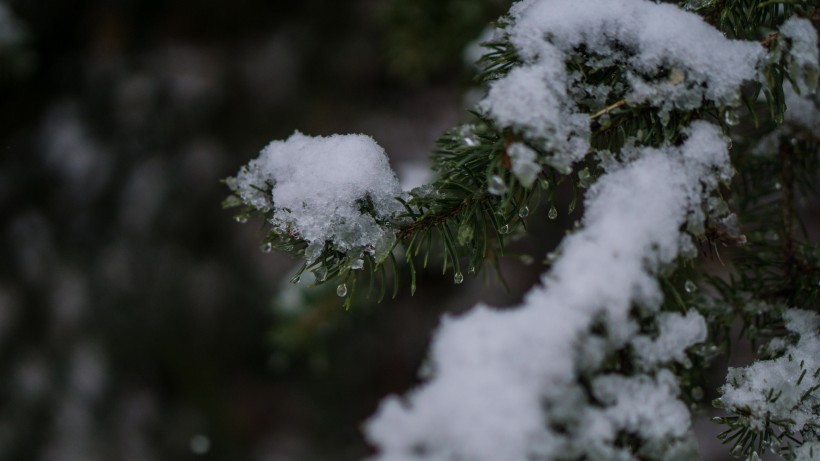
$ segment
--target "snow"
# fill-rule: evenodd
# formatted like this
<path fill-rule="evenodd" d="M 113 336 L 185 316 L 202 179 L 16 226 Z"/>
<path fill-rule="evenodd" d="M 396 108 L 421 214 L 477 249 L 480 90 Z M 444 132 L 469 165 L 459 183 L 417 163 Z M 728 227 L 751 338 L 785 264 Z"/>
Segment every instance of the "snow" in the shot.
<path fill-rule="evenodd" d="M 379 450 L 379 461 L 468 459 L 473 460 L 597 457 L 604 459 L 627 459 L 613 441 L 620 430 L 639 433 L 657 457 L 691 454 L 688 411 L 679 399 L 674 376 L 654 366 L 633 376 L 599 375 L 593 380 L 593 392 L 605 405 L 591 405 L 578 378 L 598 372 L 603 358 L 638 339 L 639 327 L 629 314 L 633 305 L 656 312 L 663 297 L 655 277 L 657 272 L 674 261 L 681 250 L 680 228 L 687 216 L 719 182 L 730 175 L 726 141 L 717 127 L 701 122 L 694 124 L 685 143 L 679 147 L 633 149 L 625 162 L 613 167 L 589 190 L 582 229 L 566 238 L 553 268 L 517 309 L 499 311 L 481 305 L 459 318 L 446 317 L 435 337 L 430 356 L 433 370 L 431 380 L 403 397 L 387 397 L 365 428 L 367 437 Z M 669 314 L 659 318 L 659 342 L 664 348 L 648 364 L 683 357 L 683 350 L 703 338 L 704 320 L 695 312 L 684 315 Z M 606 326 L 604 334 L 591 333 L 596 322 Z"/>
<path fill-rule="evenodd" d="M 815 409 L 820 403 L 820 391 L 816 388 L 810 392 L 811 387 L 819 385 L 815 374 L 820 367 L 820 315 L 810 311 L 791 309 L 784 316 L 787 330 L 799 335 L 798 343 L 786 346 L 782 356 L 771 360 L 762 360 L 744 368 L 729 368 L 727 383 L 720 389 L 723 395 L 719 398 L 728 412 L 743 415 L 746 425 L 760 432 L 764 429 L 767 421 L 793 421 L 789 426 L 792 432 L 797 432 L 809 426 L 820 427 L 820 416 Z M 773 395 L 780 396 L 775 400 L 768 397 L 773 389 Z M 799 378 L 804 369 L 806 373 L 801 381 Z"/>
<path fill-rule="evenodd" d="M 654 339 L 641 334 L 632 340 L 632 347 L 641 362 L 650 367 L 658 364 L 672 362 L 685 363 L 686 359 L 685 350 L 691 346 L 702 342 L 706 339 L 707 329 L 703 317 L 693 311 L 683 315 L 676 313 L 665 313 L 658 314 L 659 335 Z"/>
<path fill-rule="evenodd" d="M 542 162 L 563 171 L 586 155 L 589 148 L 589 117 L 578 108 L 578 100 L 586 96 L 602 105 L 610 98 L 622 97 L 630 104 L 648 104 L 659 109 L 662 116 L 674 109 L 690 110 L 701 106 L 704 100 L 720 105 L 737 105 L 740 84 L 758 77 L 758 65 L 765 51 L 758 43 L 729 40 L 699 17 L 668 4 L 659 4 L 645 0 L 524 0 L 512 6 L 510 23 L 502 32 L 507 34 L 523 63 L 491 84 L 486 98 L 478 106 L 504 128 L 510 127 L 549 154 Z M 584 58 L 601 67 L 619 66 L 626 71 L 625 89 L 621 83 L 612 88 L 583 84 L 580 73 L 567 71 L 566 61 L 582 47 L 594 55 Z"/>
<path fill-rule="evenodd" d="M 812 88 L 816 87 L 818 82 L 818 60 L 820 59 L 817 45 L 818 37 L 817 31 L 809 20 L 804 18 L 792 17 L 784 22 L 780 28 L 780 34 L 790 41 L 789 54 L 792 60 L 794 66 L 803 71 L 814 75 L 806 82 Z"/>
<path fill-rule="evenodd" d="M 244 202 L 263 212 L 274 211 L 270 223 L 281 232 L 295 234 L 311 244 L 308 248 L 308 260 L 316 257 L 326 242 L 331 241 L 342 251 L 361 249 L 366 251 L 393 244 L 394 234 L 385 223 L 402 210 L 400 203 L 395 199 L 401 192 L 398 181 L 382 148 L 371 138 L 365 135 L 340 135 L 310 137 L 296 131 L 286 140 L 272 142 L 262 150 L 259 156 L 240 170 L 235 179 L 235 191 Z M 372 210 L 368 210 L 368 202 L 372 202 Z"/>

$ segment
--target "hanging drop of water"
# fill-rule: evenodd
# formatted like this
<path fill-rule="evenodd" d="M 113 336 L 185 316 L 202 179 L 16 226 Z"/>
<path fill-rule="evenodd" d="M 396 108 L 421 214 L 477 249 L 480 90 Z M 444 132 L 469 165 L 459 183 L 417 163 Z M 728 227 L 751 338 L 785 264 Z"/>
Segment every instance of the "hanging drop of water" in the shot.
<path fill-rule="evenodd" d="M 321 267 L 314 271 L 314 273 L 316 280 L 321 281 L 325 281 L 327 277 L 327 271 L 325 268 Z"/>
<path fill-rule="evenodd" d="M 260 251 L 264 253 L 270 253 L 272 250 L 272 244 L 269 242 L 267 242 L 260 246 Z"/>
<path fill-rule="evenodd" d="M 724 121 L 727 125 L 731 126 L 735 126 L 740 123 L 740 119 L 735 110 L 726 110 L 724 113 Z"/>
<path fill-rule="evenodd" d="M 363 259 L 359 258 L 359 259 L 354 260 L 351 265 L 351 269 L 354 270 L 360 270 L 364 267 L 364 263 Z"/>
<path fill-rule="evenodd" d="M 466 136 L 464 139 L 464 143 L 468 146 L 473 147 L 477 145 L 478 144 L 476 140 L 471 136 Z"/>
<path fill-rule="evenodd" d="M 684 288 L 687 293 L 692 293 L 696 291 L 697 290 L 697 286 L 691 280 L 687 280 L 684 285 Z"/>
<path fill-rule="evenodd" d="M 524 218 L 528 216 L 529 214 L 529 208 L 526 206 L 525 206 L 520 209 L 518 214 L 520 218 Z"/>
<path fill-rule="evenodd" d="M 493 175 L 489 181 L 488 190 L 491 194 L 500 196 L 504 194 L 507 188 L 502 178 L 497 175 Z"/>
<path fill-rule="evenodd" d="M 454 275 L 454 283 L 456 284 L 460 284 L 463 282 L 464 278 L 462 273 L 460 272 L 456 272 Z"/>
<path fill-rule="evenodd" d="M 499 233 L 504 234 L 505 234 L 509 233 L 510 229 L 508 224 L 505 224 L 499 229 Z"/>
<path fill-rule="evenodd" d="M 696 386 L 691 389 L 691 395 L 693 399 L 697 401 L 701 400 L 704 396 L 704 392 L 702 388 L 698 386 Z"/>
<path fill-rule="evenodd" d="M 472 265 L 468 267 L 468 273 L 471 274 L 475 274 L 476 270 L 475 266 Z"/>
<path fill-rule="evenodd" d="M 558 214 L 558 212 L 554 205 L 552 205 L 548 213 L 548 215 L 549 219 L 553 220 L 557 218 Z"/>
<path fill-rule="evenodd" d="M 345 283 L 344 283 L 337 285 L 337 289 L 336 292 L 339 297 L 344 297 L 346 296 L 348 291 Z"/>
<path fill-rule="evenodd" d="M 243 224 L 247 222 L 247 217 L 243 215 L 238 215 L 234 217 L 235 221 L 241 224 Z"/>
<path fill-rule="evenodd" d="M 292 277 L 291 282 L 293 284 L 299 284 L 301 280 L 300 276 L 297 276 L 293 278 Z"/>

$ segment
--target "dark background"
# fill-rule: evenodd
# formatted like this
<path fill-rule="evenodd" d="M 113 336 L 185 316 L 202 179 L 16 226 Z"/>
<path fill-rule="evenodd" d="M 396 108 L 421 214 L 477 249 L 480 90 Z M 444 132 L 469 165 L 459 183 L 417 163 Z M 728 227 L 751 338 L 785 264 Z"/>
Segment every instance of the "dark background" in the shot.
<path fill-rule="evenodd" d="M 416 297 L 409 299 L 406 280 L 398 299 L 376 304 L 362 299 L 346 312 L 331 288 L 310 289 L 286 283 L 298 264 L 286 256 L 259 252 L 260 223 L 237 224 L 219 205 L 228 191 L 218 180 L 233 174 L 269 141 L 286 137 L 296 129 L 311 135 L 363 132 L 372 135 L 387 151 L 402 177 L 416 182 L 437 135 L 463 118 L 473 73 L 463 54 L 464 47 L 509 5 L 503 0 L 296 2 L 174 0 L 170 1 L 6 0 L 25 36 L 19 41 L 0 45 L 0 232 L 0 460 L 254 460 L 357 459 L 369 453 L 358 429 L 383 395 L 412 387 L 429 338 L 442 312 L 464 310 L 480 297 L 496 304 L 512 304 L 535 279 L 541 268 L 511 261 L 509 294 L 498 283 L 472 280 L 457 288 L 436 269 L 422 275 Z"/>

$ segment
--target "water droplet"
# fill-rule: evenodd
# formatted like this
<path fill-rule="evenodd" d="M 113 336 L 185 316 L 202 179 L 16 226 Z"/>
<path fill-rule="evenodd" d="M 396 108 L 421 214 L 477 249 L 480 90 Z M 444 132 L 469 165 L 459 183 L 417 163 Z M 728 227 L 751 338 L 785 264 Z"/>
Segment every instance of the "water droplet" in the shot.
<path fill-rule="evenodd" d="M 524 218 L 528 216 L 529 214 L 529 208 L 526 206 L 525 206 L 520 209 L 518 214 L 520 218 Z"/>
<path fill-rule="evenodd" d="M 192 452 L 197 455 L 202 455 L 207 453 L 210 449 L 210 441 L 208 437 L 201 434 L 197 434 L 190 439 L 189 445 Z"/>
<path fill-rule="evenodd" d="M 781 183 L 777 182 L 775 182 L 774 186 L 776 190 L 780 190 L 782 187 Z"/>
<path fill-rule="evenodd" d="M 243 224 L 247 222 L 247 217 L 243 215 L 238 215 L 234 217 L 234 220 L 238 223 Z"/>
<path fill-rule="evenodd" d="M 558 212 L 554 205 L 552 205 L 548 213 L 548 215 L 549 219 L 553 220 L 557 218 L 558 214 Z"/>
<path fill-rule="evenodd" d="M 264 253 L 270 253 L 272 250 L 272 245 L 270 242 L 266 242 L 260 246 L 260 251 Z"/>
<path fill-rule="evenodd" d="M 466 136 L 464 139 L 464 143 L 468 146 L 473 147 L 479 144 L 478 143 L 472 136 Z"/>
<path fill-rule="evenodd" d="M 474 274 L 476 273 L 476 269 L 475 266 L 471 265 L 470 267 L 469 265 L 468 272 L 470 274 Z"/>
<path fill-rule="evenodd" d="M 670 113 L 667 111 L 661 111 L 658 116 L 660 123 L 665 127 L 668 125 L 671 119 Z"/>
<path fill-rule="evenodd" d="M 344 283 L 337 285 L 337 289 L 336 292 L 339 297 L 344 297 L 346 296 L 348 291 L 345 283 Z"/>
<path fill-rule="evenodd" d="M 454 275 L 454 283 L 456 284 L 460 284 L 463 282 L 464 278 L 462 273 L 460 272 L 456 272 Z"/>
<path fill-rule="evenodd" d="M 299 284 L 301 280 L 301 277 L 299 276 L 295 276 L 289 281 L 293 284 Z"/>
<path fill-rule="evenodd" d="M 543 178 L 540 182 L 542 188 L 546 190 L 549 189 L 550 185 L 550 183 L 548 180 L 544 179 Z"/>
<path fill-rule="evenodd" d="M 724 121 L 727 125 L 731 126 L 735 126 L 740 123 L 740 119 L 735 110 L 726 110 L 724 113 Z"/>
<path fill-rule="evenodd" d="M 508 224 L 504 224 L 499 230 L 500 235 L 501 234 L 505 234 L 509 233 L 510 229 L 509 225 Z"/>
<path fill-rule="evenodd" d="M 777 232 L 773 230 L 770 230 L 765 233 L 764 238 L 769 241 L 773 242 L 779 240 L 779 236 Z"/>
<path fill-rule="evenodd" d="M 488 190 L 491 194 L 500 196 L 506 192 L 507 188 L 502 178 L 497 175 L 493 175 L 489 181 Z"/>
<path fill-rule="evenodd" d="M 355 260 L 354 260 L 351 265 L 351 269 L 354 270 L 361 270 L 364 266 L 364 260 L 360 258 Z"/>
<path fill-rule="evenodd" d="M 418 371 L 419 378 L 426 379 L 432 376 L 434 372 L 434 368 L 432 364 L 429 360 L 425 360 L 421 365 Z"/>
<path fill-rule="evenodd" d="M 579 186 L 584 188 L 589 187 L 591 180 L 591 175 L 588 168 L 584 168 L 578 172 L 578 182 Z"/>
<path fill-rule="evenodd" d="M 703 399 L 704 395 L 704 392 L 702 388 L 698 386 L 696 386 L 691 389 L 691 397 L 695 400 L 699 401 L 699 400 Z"/>
<path fill-rule="evenodd" d="M 690 281 L 692 280 L 687 280 L 684 285 L 684 290 L 688 293 L 692 293 L 696 291 L 697 287 L 694 282 Z"/>
<path fill-rule="evenodd" d="M 530 265 L 534 262 L 534 258 L 530 255 L 524 255 L 520 257 L 521 262 L 526 265 Z"/>
<path fill-rule="evenodd" d="M 321 281 L 325 281 L 327 277 L 327 271 L 325 268 L 321 267 L 314 271 L 314 275 L 316 279 L 317 280 L 321 282 Z"/>
<path fill-rule="evenodd" d="M 693 365 L 691 361 L 688 357 L 687 357 L 683 359 L 682 364 L 685 369 L 691 369 Z"/>

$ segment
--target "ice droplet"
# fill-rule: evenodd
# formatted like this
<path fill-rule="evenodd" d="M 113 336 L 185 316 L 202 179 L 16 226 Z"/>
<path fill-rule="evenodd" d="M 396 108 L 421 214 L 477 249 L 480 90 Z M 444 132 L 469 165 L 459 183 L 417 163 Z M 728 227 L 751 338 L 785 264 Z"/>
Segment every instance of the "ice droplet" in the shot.
<path fill-rule="evenodd" d="M 554 205 L 552 205 L 548 213 L 548 215 L 549 219 L 553 220 L 557 218 L 558 214 L 558 212 Z"/>
<path fill-rule="evenodd" d="M 327 277 L 327 271 L 325 268 L 321 267 L 314 271 L 314 273 L 316 280 L 321 281 L 325 281 Z"/>
<path fill-rule="evenodd" d="M 270 242 L 266 242 L 260 246 L 260 251 L 263 253 L 270 253 L 272 250 L 272 245 Z"/>
<path fill-rule="evenodd" d="M 336 292 L 339 297 L 344 297 L 346 296 L 348 291 L 345 283 L 344 283 L 337 285 L 337 289 Z"/>
<path fill-rule="evenodd" d="M 687 280 L 684 285 L 684 290 L 688 293 L 692 293 L 696 291 L 697 287 L 694 282 L 690 281 L 692 280 Z"/>
<path fill-rule="evenodd" d="M 585 188 L 589 187 L 591 180 L 591 175 L 588 168 L 584 168 L 578 172 L 578 182 L 579 186 Z"/>
<path fill-rule="evenodd" d="M 526 206 L 525 206 L 520 209 L 518 214 L 520 218 L 524 218 L 528 216 L 529 214 L 529 208 Z"/>
<path fill-rule="evenodd" d="M 460 284 L 463 282 L 464 278 L 462 273 L 460 272 L 456 272 L 454 275 L 454 283 L 456 284 Z"/>
<path fill-rule="evenodd" d="M 505 224 L 499 229 L 499 233 L 504 234 L 505 234 L 509 233 L 510 229 L 509 224 Z"/>
<path fill-rule="evenodd" d="M 234 217 L 234 220 L 238 223 L 243 224 L 247 222 L 247 217 L 243 215 L 238 215 Z"/>
<path fill-rule="evenodd" d="M 507 188 L 502 178 L 497 175 L 493 175 L 489 181 L 488 190 L 491 194 L 500 196 L 506 192 Z"/>
<path fill-rule="evenodd" d="M 364 260 L 360 258 L 355 260 L 354 260 L 351 265 L 351 269 L 354 270 L 361 270 L 364 266 Z"/>
<path fill-rule="evenodd" d="M 740 123 L 740 119 L 735 110 L 726 110 L 724 113 L 724 121 L 727 125 L 731 126 L 735 126 Z"/>

